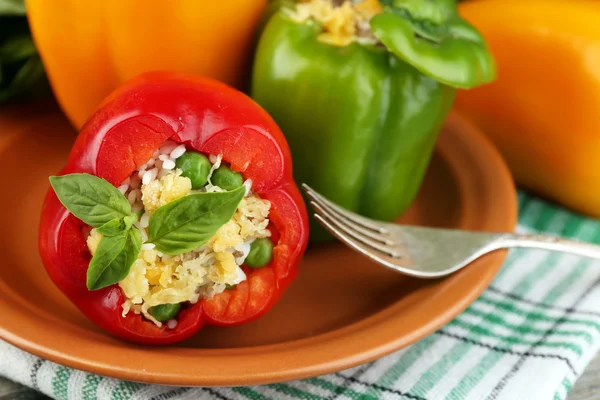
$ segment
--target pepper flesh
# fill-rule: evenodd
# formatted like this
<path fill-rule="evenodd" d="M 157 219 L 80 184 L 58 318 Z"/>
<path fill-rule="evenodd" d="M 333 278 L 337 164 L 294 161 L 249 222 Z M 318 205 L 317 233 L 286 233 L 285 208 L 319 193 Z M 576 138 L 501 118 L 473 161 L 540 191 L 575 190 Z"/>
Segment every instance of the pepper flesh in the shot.
<path fill-rule="evenodd" d="M 457 14 L 455 0 L 382 0 L 387 12 L 383 12 L 373 17 L 370 23 L 374 35 L 393 53 L 425 74 L 449 86 L 468 89 L 494 80 L 496 73 L 494 62 L 483 38 L 475 28 Z"/>
<path fill-rule="evenodd" d="M 139 166 L 145 163 L 165 140 L 170 139 L 205 154 L 221 154 L 231 167 L 253 181 L 253 188 L 261 197 L 271 202 L 270 218 L 275 246 L 273 262 L 260 270 L 245 270 L 248 279 L 230 290 L 195 304 L 182 306 L 175 328 L 159 327 L 137 315 L 130 313 L 123 318 L 121 306 L 125 300 L 121 289 L 115 285 L 96 291 L 88 291 L 85 285 L 87 268 L 91 257 L 86 245 L 85 225 L 62 206 L 51 189 L 46 196 L 42 213 L 39 242 L 41 256 L 52 280 L 92 321 L 113 334 L 124 339 L 147 344 L 168 344 L 188 338 L 199 330 L 205 322 L 221 325 L 237 325 L 257 318 L 269 310 L 296 275 L 298 264 L 306 246 L 308 231 L 307 213 L 300 194 L 292 179 L 291 157 L 283 135 L 268 114 L 243 94 L 213 80 L 172 73 L 147 73 L 129 82 L 108 97 L 82 130 L 75 143 L 62 174 L 75 173 L 89 173 L 103 178 L 117 187 Z"/>
<path fill-rule="evenodd" d="M 64 0 L 55 1 L 39 0 L 27 0 L 27 12 L 33 35 L 54 92 L 64 112 L 76 127 L 80 128 L 104 98 L 121 83 L 145 71 L 162 70 L 178 71 L 211 77 L 240 88 L 245 84 L 247 70 L 250 64 L 255 31 L 268 0 L 203 1 L 183 0 L 168 2 L 160 0 L 133 1 L 111 0 L 96 1 Z"/>
<path fill-rule="evenodd" d="M 312 19 L 301 23 L 294 19 L 294 4 L 281 2 L 278 10 L 272 12 L 261 36 L 254 62 L 252 95 L 275 119 L 286 135 L 296 162 L 295 177 L 298 182 L 305 182 L 343 207 L 376 219 L 393 220 L 408 208 L 420 187 L 438 132 L 454 100 L 455 88 L 439 82 L 413 66 L 413 59 L 383 46 L 361 44 L 356 41 L 344 46 L 333 46 L 318 40 L 324 28 Z M 448 69 L 457 68 L 456 57 L 445 60 L 443 54 L 437 54 L 433 62 L 438 69 L 445 64 Z M 317 240 L 329 237 L 314 226 L 311 238 Z M 472 86 L 484 83 L 475 73 L 464 86 Z M 381 32 L 392 37 L 399 34 L 395 29 L 381 27 Z M 469 50 L 461 47 L 468 63 L 474 57 Z M 387 14 L 380 14 L 371 19 L 372 25 L 380 15 L 387 18 Z M 486 65 L 493 72 L 493 67 Z"/>
<path fill-rule="evenodd" d="M 460 4 L 460 13 L 481 30 L 497 60 L 499 79 L 491 85 L 459 94 L 456 107 L 480 126 L 502 153 L 516 180 L 521 186 L 579 211 L 600 218 L 600 142 L 598 134 L 600 130 L 600 82 L 598 75 L 600 48 L 600 1 L 517 0 L 481 0 Z"/>

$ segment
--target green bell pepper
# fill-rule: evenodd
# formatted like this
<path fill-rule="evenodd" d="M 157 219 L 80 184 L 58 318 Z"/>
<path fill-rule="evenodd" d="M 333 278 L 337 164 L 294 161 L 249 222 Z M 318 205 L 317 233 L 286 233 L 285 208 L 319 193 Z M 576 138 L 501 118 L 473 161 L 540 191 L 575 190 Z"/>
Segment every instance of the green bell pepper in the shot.
<path fill-rule="evenodd" d="M 456 8 L 453 0 L 395 0 L 381 2 L 384 10 L 369 20 L 374 43 L 356 41 L 340 47 L 318 40 L 325 28 L 315 18 L 300 22 L 294 15 L 297 4 L 289 2 L 278 2 L 277 6 L 273 5 L 259 41 L 254 63 L 251 96 L 275 118 L 285 134 L 293 154 L 295 178 L 299 184 L 304 182 L 343 207 L 369 217 L 382 220 L 393 220 L 408 208 L 420 187 L 439 131 L 455 97 L 456 87 L 473 87 L 492 80 L 495 74 L 493 62 L 481 36 L 456 14 Z M 327 238 L 322 230 L 314 229 L 311 236 L 313 240 Z"/>

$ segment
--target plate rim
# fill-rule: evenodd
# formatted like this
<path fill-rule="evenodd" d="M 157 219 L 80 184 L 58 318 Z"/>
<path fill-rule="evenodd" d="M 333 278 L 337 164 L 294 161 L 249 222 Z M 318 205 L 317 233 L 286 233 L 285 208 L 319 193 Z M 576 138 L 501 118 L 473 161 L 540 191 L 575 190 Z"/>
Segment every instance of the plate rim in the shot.
<path fill-rule="evenodd" d="M 218 355 L 221 367 L 202 375 L 191 373 L 183 374 L 179 371 L 159 372 L 132 368 L 73 355 L 57 350 L 55 345 L 40 340 L 44 335 L 35 329 L 49 329 L 59 335 L 64 332 L 64 321 L 57 317 L 44 315 L 47 326 L 33 315 L 26 319 L 29 330 L 28 338 L 13 332 L 14 328 L 10 326 L 11 315 L 20 314 L 15 310 L 33 308 L 10 289 L 4 281 L 0 280 L 0 304 L 7 313 L 0 321 L 0 339 L 32 354 L 65 366 L 109 377 L 138 382 L 168 385 L 216 387 L 223 386 L 239 386 L 274 383 L 324 375 L 369 362 L 404 348 L 439 329 L 463 311 L 480 296 L 489 285 L 502 265 L 507 251 L 496 251 L 478 262 L 487 264 L 486 272 L 461 299 L 446 307 L 443 313 L 409 334 L 394 338 L 381 333 L 391 331 L 383 328 L 399 322 L 394 316 L 398 303 L 393 303 L 387 307 L 363 319 L 346 326 L 311 337 L 267 345 L 229 349 L 191 349 L 172 347 L 161 348 L 133 345 L 130 357 L 159 353 L 173 358 L 172 365 L 194 358 L 203 357 L 208 361 Z M 517 219 L 517 203 L 516 188 L 507 166 L 498 151 L 479 129 L 453 110 L 445 121 L 450 130 L 455 129 L 462 147 L 475 146 L 481 154 L 477 155 L 479 162 L 496 165 L 492 172 L 499 178 L 495 188 L 507 209 L 501 220 L 497 217 L 493 225 L 495 230 L 514 230 Z M 366 332 L 375 335 L 367 340 L 372 344 L 357 351 L 349 351 L 334 359 L 319 359 L 319 348 L 326 349 L 332 341 L 339 347 L 343 344 L 350 346 Z M 247 368 L 261 366 L 250 359 L 257 353 L 261 353 L 262 369 L 238 372 L 237 376 L 222 369 L 228 363 L 239 363 L 242 356 Z M 293 353 L 299 346 L 313 351 L 305 354 L 304 363 L 292 358 Z M 458 227 L 468 228 L 473 226 L 474 221 L 460 220 Z M 445 139 L 441 138 L 437 147 L 443 157 L 448 148 L 440 145 Z M 109 344 L 118 348 L 123 343 L 116 339 Z M 67 349 L 73 344 L 64 342 L 58 348 Z M 461 273 L 445 279 L 459 279 Z M 77 330 L 78 326 L 70 323 L 68 327 Z M 106 334 L 93 332 L 91 342 L 94 336 Z M 53 322 L 62 321 L 63 328 Z M 119 359 L 126 360 L 126 355 Z"/>

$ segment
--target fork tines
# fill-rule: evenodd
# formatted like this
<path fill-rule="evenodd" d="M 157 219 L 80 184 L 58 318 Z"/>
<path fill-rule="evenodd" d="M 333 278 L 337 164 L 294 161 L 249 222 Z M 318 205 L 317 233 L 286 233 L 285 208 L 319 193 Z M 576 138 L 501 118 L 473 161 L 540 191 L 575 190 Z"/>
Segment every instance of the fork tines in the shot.
<path fill-rule="evenodd" d="M 315 211 L 314 216 L 319 223 L 332 234 L 347 245 L 364 254 L 370 256 L 374 256 L 373 252 L 378 252 L 382 253 L 386 256 L 397 258 L 401 256 L 388 230 L 378 224 L 377 222 L 344 209 L 322 196 L 309 186 L 305 184 L 302 184 L 303 189 L 311 200 L 310 204 Z"/>

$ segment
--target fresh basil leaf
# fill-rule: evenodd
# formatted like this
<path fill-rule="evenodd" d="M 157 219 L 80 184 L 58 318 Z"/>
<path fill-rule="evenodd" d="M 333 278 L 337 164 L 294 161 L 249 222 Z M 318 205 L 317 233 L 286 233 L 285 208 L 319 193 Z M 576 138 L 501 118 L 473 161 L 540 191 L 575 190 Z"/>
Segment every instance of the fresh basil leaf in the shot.
<path fill-rule="evenodd" d="M 89 290 L 97 290 L 119 282 L 126 277 L 134 261 L 138 258 L 142 242 L 141 235 L 138 229 L 130 229 L 116 236 L 109 237 L 105 235 L 100 241 L 96 251 L 88 267 L 86 285 Z"/>
<path fill-rule="evenodd" d="M 130 229 L 139 219 L 139 213 L 134 213 L 136 214 L 133 214 L 124 218 L 123 221 L 125 225 L 125 229 Z"/>
<path fill-rule="evenodd" d="M 96 227 L 96 231 L 100 234 L 104 236 L 112 237 L 113 236 L 117 236 L 121 234 L 127 230 L 124 220 L 124 218 L 117 218 L 112 220 L 97 228 Z"/>
<path fill-rule="evenodd" d="M 166 254 L 173 255 L 181 254 L 195 249 L 203 245 L 216 233 L 218 229 L 232 218 L 240 202 L 245 194 L 245 186 L 241 187 L 229 192 L 200 193 L 189 195 L 169 203 L 157 209 L 150 218 L 148 232 L 148 242 L 156 244 L 156 249 Z"/>
<path fill-rule="evenodd" d="M 62 176 L 54 176 L 50 177 L 50 182 L 61 203 L 75 216 L 87 224 L 97 228 L 113 220 L 130 216 L 131 212 L 131 206 L 125 197 L 120 191 L 105 180 L 89 174 L 71 174 Z"/>
<path fill-rule="evenodd" d="M 112 220 L 95 229 L 100 234 L 104 236 L 116 236 L 130 229 L 138 220 L 137 215 L 132 215 L 122 218 L 116 218 Z"/>

